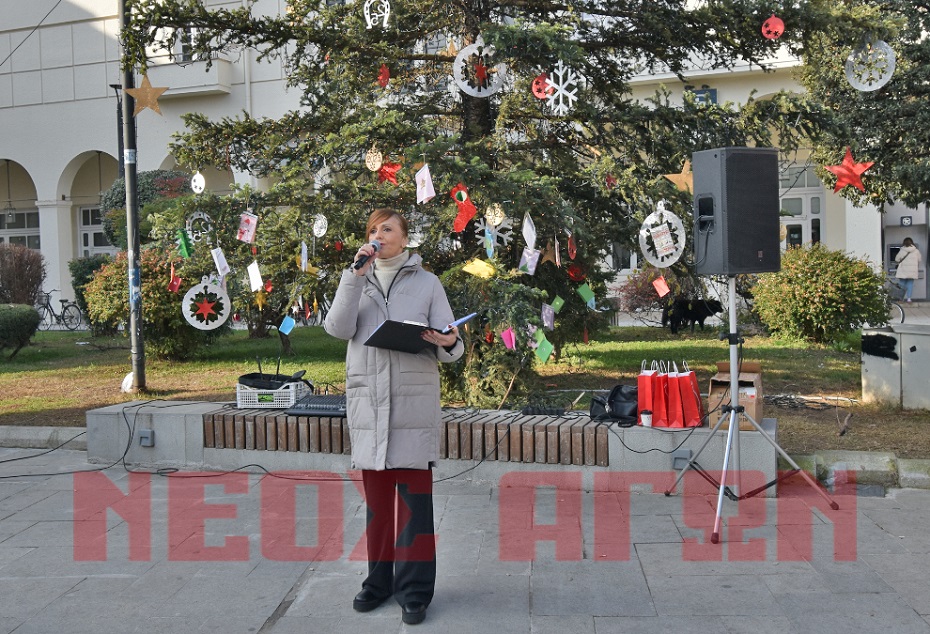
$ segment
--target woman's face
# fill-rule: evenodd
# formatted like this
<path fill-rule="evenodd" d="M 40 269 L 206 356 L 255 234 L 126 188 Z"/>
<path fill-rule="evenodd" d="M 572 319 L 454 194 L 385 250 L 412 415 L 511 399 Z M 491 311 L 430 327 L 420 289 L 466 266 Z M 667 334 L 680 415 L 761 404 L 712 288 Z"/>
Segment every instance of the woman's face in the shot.
<path fill-rule="evenodd" d="M 397 216 L 392 216 L 377 225 L 372 227 L 368 237 L 369 241 L 376 241 L 381 243 L 381 249 L 376 257 L 385 259 L 394 257 L 398 255 L 406 248 L 407 242 L 407 237 L 404 233 Z"/>

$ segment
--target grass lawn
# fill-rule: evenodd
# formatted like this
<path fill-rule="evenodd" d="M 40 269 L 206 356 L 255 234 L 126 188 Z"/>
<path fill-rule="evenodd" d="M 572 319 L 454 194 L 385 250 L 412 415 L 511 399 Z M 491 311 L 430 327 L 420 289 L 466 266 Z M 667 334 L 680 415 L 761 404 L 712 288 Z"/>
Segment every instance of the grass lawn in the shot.
<path fill-rule="evenodd" d="M 275 373 L 280 349 L 279 339 L 252 340 L 239 330 L 209 348 L 196 360 L 181 363 L 146 359 L 146 395 L 121 394 L 119 385 L 132 367 L 127 338 L 91 339 L 86 333 L 42 332 L 12 360 L 0 360 L 0 424 L 82 426 L 86 410 L 133 400 L 150 399 L 234 401 L 238 376 L 257 371 L 257 357 L 266 373 Z M 860 353 L 779 341 L 762 337 L 747 337 L 742 357 L 763 363 L 764 416 L 779 419 L 779 444 L 796 456 L 824 449 L 891 451 L 902 457 L 930 459 L 930 410 L 908 411 L 860 404 Z M 538 391 L 546 392 L 548 400 L 569 404 L 582 390 L 607 389 L 618 383 L 635 383 L 642 360 L 686 361 L 697 374 L 701 389 L 706 391 L 717 361 L 728 361 L 729 349 L 711 330 L 674 336 L 660 328 L 631 327 L 614 329 L 609 338 L 565 349 L 561 361 L 538 367 Z M 289 375 L 301 369 L 316 386 L 343 385 L 345 344 L 326 335 L 321 328 L 297 328 L 290 334 L 294 355 L 280 358 L 280 373 Z M 511 402 L 516 409 L 526 402 L 526 395 L 511 395 Z M 847 432 L 841 437 L 838 430 L 851 413 Z"/>

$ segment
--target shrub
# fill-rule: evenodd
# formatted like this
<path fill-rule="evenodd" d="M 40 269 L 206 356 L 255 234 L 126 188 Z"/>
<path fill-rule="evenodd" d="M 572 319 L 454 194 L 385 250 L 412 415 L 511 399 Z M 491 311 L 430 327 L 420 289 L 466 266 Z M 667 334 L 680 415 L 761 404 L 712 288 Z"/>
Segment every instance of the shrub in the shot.
<path fill-rule="evenodd" d="M 18 245 L 0 244 L 0 303 L 9 304 L 22 304 L 32 306 L 36 304 L 44 282 L 46 274 L 44 259 L 40 252 Z"/>
<path fill-rule="evenodd" d="M 704 293 L 704 288 L 691 277 L 677 275 L 671 268 L 661 269 L 650 266 L 646 266 L 633 272 L 622 285 L 614 289 L 617 294 L 620 309 L 626 312 L 647 311 L 656 311 L 664 309 L 668 301 L 676 297 L 702 297 Z M 659 297 L 652 282 L 663 276 L 671 292 L 663 297 Z"/>
<path fill-rule="evenodd" d="M 160 250 L 150 248 L 140 251 L 142 290 L 143 339 L 146 352 L 160 358 L 179 360 L 190 358 L 202 347 L 212 342 L 221 334 L 228 331 L 229 323 L 213 331 L 202 331 L 191 326 L 183 316 L 181 304 L 184 291 L 173 293 L 167 287 L 170 275 L 171 258 Z M 129 319 L 127 257 L 125 252 L 121 252 L 114 261 L 103 266 L 85 287 L 85 296 L 88 307 L 87 316 L 94 328 L 113 328 L 127 324 Z"/>
<path fill-rule="evenodd" d="M 77 258 L 69 262 L 68 264 L 72 279 L 71 284 L 75 294 L 75 302 L 86 315 L 87 310 L 87 306 L 84 294 L 84 288 L 91 280 L 97 271 L 112 260 L 111 256 L 104 254 L 95 254 L 90 256 Z"/>
<path fill-rule="evenodd" d="M 869 264 L 840 251 L 833 251 L 819 244 L 790 249 L 783 255 L 781 270 L 775 273 L 761 274 L 753 290 L 755 310 L 774 336 L 785 338 L 796 338 L 821 343 L 837 340 L 866 324 L 887 324 L 888 298 L 882 287 L 883 278 L 873 270 Z"/>
<path fill-rule="evenodd" d="M 528 347 L 526 324 L 540 325 L 540 305 L 545 300 L 543 292 L 515 282 L 502 270 L 487 280 L 462 271 L 462 264 L 443 273 L 442 280 L 454 314 L 458 317 L 476 311 L 479 315 L 459 330 L 465 345 L 465 353 L 458 363 L 440 365 L 444 398 L 449 401 L 461 401 L 471 407 L 499 408 L 510 394 L 525 392 L 525 380 L 530 378 L 535 356 L 534 351 Z M 516 334 L 516 350 L 508 350 L 501 339 L 500 332 L 511 326 Z"/>
<path fill-rule="evenodd" d="M 148 214 L 144 207 L 161 198 L 174 199 L 187 190 L 190 176 L 183 172 L 171 170 L 140 171 L 137 176 L 137 203 L 140 209 L 140 224 L 139 229 L 142 242 L 146 241 L 151 225 L 147 218 Z M 101 206 L 104 211 L 103 224 L 104 233 L 111 244 L 123 250 L 127 249 L 126 222 L 126 187 L 124 179 L 117 179 L 101 198 Z"/>
<path fill-rule="evenodd" d="M 13 351 L 9 356 L 10 360 L 14 358 L 21 348 L 27 344 L 38 329 L 40 318 L 37 310 L 32 305 L 0 304 L 0 350 L 12 347 Z"/>

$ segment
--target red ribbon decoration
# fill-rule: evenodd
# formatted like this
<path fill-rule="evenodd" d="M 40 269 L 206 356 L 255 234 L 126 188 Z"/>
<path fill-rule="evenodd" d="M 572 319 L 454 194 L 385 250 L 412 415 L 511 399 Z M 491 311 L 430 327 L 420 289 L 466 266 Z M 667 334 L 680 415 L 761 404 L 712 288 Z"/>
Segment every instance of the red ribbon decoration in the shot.
<path fill-rule="evenodd" d="M 174 264 L 172 262 L 170 273 L 170 280 L 169 284 L 167 288 L 171 292 L 177 293 L 179 290 L 182 281 L 181 278 L 176 275 L 175 268 Z"/>
<path fill-rule="evenodd" d="M 392 163 L 384 162 L 378 172 L 379 184 L 387 180 L 393 184 L 398 185 L 396 174 L 402 166 L 397 163 Z"/>
<path fill-rule="evenodd" d="M 576 256 L 577 252 L 577 245 L 573 235 L 570 235 L 568 239 L 567 250 L 568 248 L 568 254 L 570 259 L 574 260 Z"/>
<path fill-rule="evenodd" d="M 456 233 L 463 231 L 468 223 L 477 213 L 477 209 L 469 197 L 467 188 L 460 182 L 450 192 L 450 196 L 455 200 L 459 210 L 454 222 L 453 229 Z"/>

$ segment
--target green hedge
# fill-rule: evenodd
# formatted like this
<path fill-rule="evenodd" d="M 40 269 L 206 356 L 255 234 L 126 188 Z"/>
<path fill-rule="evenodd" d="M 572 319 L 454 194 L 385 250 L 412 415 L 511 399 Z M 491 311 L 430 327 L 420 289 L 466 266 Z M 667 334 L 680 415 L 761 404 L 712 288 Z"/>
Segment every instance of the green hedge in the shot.
<path fill-rule="evenodd" d="M 12 347 L 13 351 L 8 358 L 13 359 L 21 348 L 28 344 L 38 328 L 40 320 L 39 314 L 33 306 L 12 304 L 0 304 L 0 350 Z"/>

